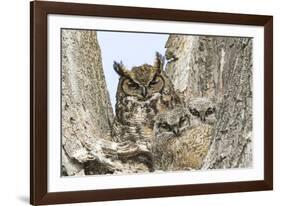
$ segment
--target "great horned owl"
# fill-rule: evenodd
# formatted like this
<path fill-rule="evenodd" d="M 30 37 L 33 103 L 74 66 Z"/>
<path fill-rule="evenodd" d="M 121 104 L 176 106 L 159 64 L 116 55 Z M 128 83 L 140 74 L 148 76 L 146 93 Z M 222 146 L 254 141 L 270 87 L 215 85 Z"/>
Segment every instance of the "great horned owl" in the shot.
<path fill-rule="evenodd" d="M 204 159 L 207 154 L 213 135 L 213 128 L 210 124 L 205 124 L 203 120 L 200 125 L 197 121 L 193 126 L 192 118 L 189 109 L 181 107 L 177 107 L 173 109 L 157 115 L 155 118 L 155 122 L 154 127 L 155 137 L 153 141 L 152 148 L 153 152 L 154 166 L 156 170 L 180 170 L 201 169 Z"/>
<path fill-rule="evenodd" d="M 157 52 L 154 65 L 143 64 L 143 65 L 134 67 L 128 71 L 122 63 L 114 62 L 114 70 L 120 75 L 116 99 L 116 107 L 115 105 L 116 116 L 113 124 L 112 133 L 112 137 L 114 141 L 119 142 L 128 141 L 128 140 L 133 142 L 145 140 L 151 140 L 154 135 L 153 128 L 154 123 L 153 119 L 156 114 L 166 111 L 167 109 L 171 109 L 180 102 L 180 101 L 174 90 L 172 83 L 166 75 L 163 69 L 164 58 Z"/>
<path fill-rule="evenodd" d="M 201 123 L 212 125 L 216 123 L 216 103 L 209 98 L 205 97 L 196 97 L 194 98 L 189 99 L 188 104 L 188 108 L 191 115 L 191 121 L 193 126 L 203 124 Z"/>

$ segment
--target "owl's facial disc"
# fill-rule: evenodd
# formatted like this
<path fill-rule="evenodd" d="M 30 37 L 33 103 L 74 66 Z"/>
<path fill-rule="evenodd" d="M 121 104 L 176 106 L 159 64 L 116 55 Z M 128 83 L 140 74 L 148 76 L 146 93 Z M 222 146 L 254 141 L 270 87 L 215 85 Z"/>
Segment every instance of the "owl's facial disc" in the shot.
<path fill-rule="evenodd" d="M 204 122 L 206 121 L 206 117 L 210 114 L 210 110 L 209 112 L 202 111 L 198 111 L 198 110 L 194 108 L 190 108 L 189 110 L 192 115 L 198 118 L 200 118 L 201 121 Z"/>
<path fill-rule="evenodd" d="M 177 124 L 173 125 L 169 125 L 168 123 L 164 122 L 165 123 L 160 123 L 158 127 L 160 128 L 160 132 L 163 133 L 170 133 L 174 135 L 172 136 L 179 136 L 181 133 L 180 129 L 179 129 Z"/>
<path fill-rule="evenodd" d="M 158 75 L 154 75 L 156 76 L 150 81 L 146 82 L 140 82 L 136 77 L 135 79 L 131 78 L 124 78 L 123 82 L 122 83 L 122 88 L 125 93 L 130 96 L 134 96 L 138 98 L 138 100 L 143 101 L 145 101 L 149 99 L 156 93 L 160 93 L 162 90 L 164 86 L 164 81 L 162 77 Z"/>

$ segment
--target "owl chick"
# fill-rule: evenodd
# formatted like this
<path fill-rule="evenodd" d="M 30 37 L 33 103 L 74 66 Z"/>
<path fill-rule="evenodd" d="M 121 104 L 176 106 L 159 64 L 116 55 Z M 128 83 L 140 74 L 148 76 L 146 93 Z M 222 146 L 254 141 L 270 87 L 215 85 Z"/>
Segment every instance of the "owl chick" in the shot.
<path fill-rule="evenodd" d="M 189 99 L 188 104 L 188 108 L 191 115 L 191 121 L 193 126 L 198 125 L 205 124 L 214 125 L 216 122 L 216 103 L 209 98 L 205 97 L 196 97 L 194 98 Z"/>
<path fill-rule="evenodd" d="M 192 117 L 190 114 L 189 109 L 181 107 L 177 107 L 169 111 L 160 114 L 155 117 L 155 122 L 154 126 L 155 138 L 152 145 L 153 151 L 154 162 L 154 166 L 156 170 L 163 170 L 165 171 L 199 169 L 201 168 L 205 157 L 207 154 L 213 135 L 213 127 L 210 125 L 204 123 L 200 124 L 192 125 Z"/>
<path fill-rule="evenodd" d="M 145 64 L 134 67 L 130 70 L 129 70 L 121 63 L 114 62 L 114 70 L 120 75 L 116 98 L 116 103 L 115 108 L 116 116 L 113 124 L 112 133 L 113 140 L 117 142 L 130 141 L 135 142 L 139 140 L 150 139 L 154 136 L 153 129 L 154 122 L 153 121 L 154 116 L 160 113 L 172 108 L 179 103 L 179 99 L 174 90 L 173 85 L 163 70 L 164 58 L 157 52 L 154 65 Z"/>

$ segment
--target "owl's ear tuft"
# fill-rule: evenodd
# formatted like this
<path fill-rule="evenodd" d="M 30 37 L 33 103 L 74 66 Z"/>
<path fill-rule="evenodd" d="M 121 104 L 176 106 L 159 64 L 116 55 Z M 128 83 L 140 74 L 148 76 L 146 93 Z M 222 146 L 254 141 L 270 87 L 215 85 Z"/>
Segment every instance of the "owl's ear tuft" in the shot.
<path fill-rule="evenodd" d="M 122 61 L 119 63 L 115 61 L 114 60 L 113 66 L 114 70 L 121 76 L 129 77 L 129 72 L 125 67 L 122 62 Z"/>
<path fill-rule="evenodd" d="M 159 52 L 156 52 L 155 62 L 154 63 L 154 67 L 156 67 L 160 73 L 164 68 L 165 60 L 165 59 L 164 55 L 163 57 Z"/>

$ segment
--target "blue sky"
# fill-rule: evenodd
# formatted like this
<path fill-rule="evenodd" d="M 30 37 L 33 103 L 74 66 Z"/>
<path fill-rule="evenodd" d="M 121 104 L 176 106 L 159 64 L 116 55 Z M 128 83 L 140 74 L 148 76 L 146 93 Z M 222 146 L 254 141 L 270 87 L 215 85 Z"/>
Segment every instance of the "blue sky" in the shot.
<path fill-rule="evenodd" d="M 164 46 L 168 38 L 168 34 L 160 34 L 140 33 L 122 32 L 118 32 L 98 31 L 97 34 L 99 44 L 101 49 L 102 57 L 102 62 L 106 80 L 107 85 L 110 95 L 110 97 L 113 108 L 115 107 L 115 98 L 119 77 L 116 73 L 113 68 L 113 61 L 122 61 L 125 66 L 129 69 L 133 66 L 137 66 L 146 63 L 153 64 L 155 56 L 155 52 L 158 51 L 163 55 L 165 54 L 165 50 Z"/>

